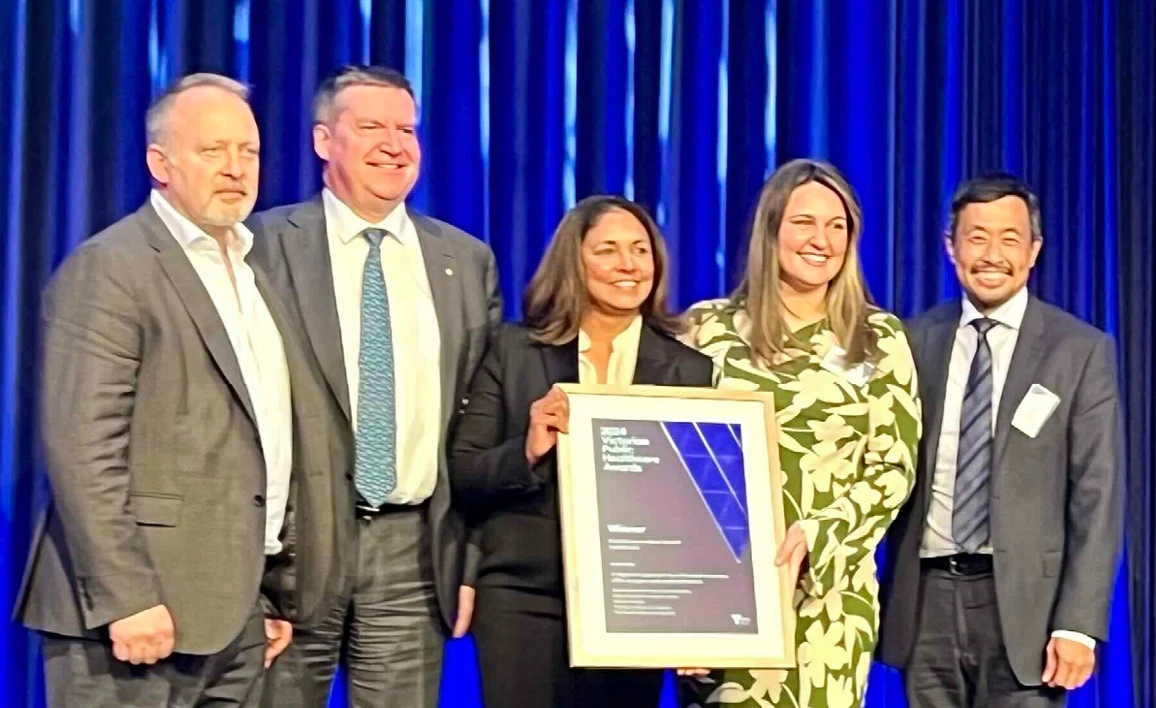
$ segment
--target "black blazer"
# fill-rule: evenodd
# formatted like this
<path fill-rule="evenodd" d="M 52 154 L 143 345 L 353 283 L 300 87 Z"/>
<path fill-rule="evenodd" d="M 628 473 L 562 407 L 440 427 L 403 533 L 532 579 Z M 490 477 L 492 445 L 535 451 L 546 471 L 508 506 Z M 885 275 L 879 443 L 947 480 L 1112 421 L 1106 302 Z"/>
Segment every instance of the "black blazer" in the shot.
<path fill-rule="evenodd" d="M 578 383 L 578 341 L 556 346 L 534 342 L 524 326 L 508 324 L 499 329 L 473 380 L 468 400 L 456 427 L 451 448 L 450 475 L 454 504 L 466 511 L 480 534 L 481 555 L 477 586 L 511 588 L 562 598 L 563 586 L 556 486 L 556 461 L 553 450 L 532 467 L 525 460 L 525 442 L 531 404 L 546 394 L 555 383 Z M 641 329 L 634 384 L 710 387 L 712 383 L 712 361 L 647 323 Z"/>

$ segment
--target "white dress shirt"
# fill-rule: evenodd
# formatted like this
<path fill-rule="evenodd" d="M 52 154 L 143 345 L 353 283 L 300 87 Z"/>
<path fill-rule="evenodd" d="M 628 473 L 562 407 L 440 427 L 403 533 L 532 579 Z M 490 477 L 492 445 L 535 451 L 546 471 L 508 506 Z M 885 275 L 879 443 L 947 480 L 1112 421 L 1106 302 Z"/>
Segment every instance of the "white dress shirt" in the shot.
<path fill-rule="evenodd" d="M 579 359 L 579 383 L 584 384 L 593 384 L 602 383 L 618 386 L 628 386 L 632 384 L 637 361 L 638 349 L 643 320 L 641 316 L 636 316 L 632 323 L 612 341 L 612 349 L 607 368 L 607 378 L 605 382 L 599 382 L 597 367 L 588 359 L 586 354 L 592 346 L 590 338 L 584 331 L 580 330 L 578 339 Z"/>
<path fill-rule="evenodd" d="M 942 418 L 928 516 L 920 551 L 921 557 L 940 557 L 965 552 L 953 539 L 952 528 L 955 483 L 962 407 L 971 365 L 979 343 L 979 334 L 970 323 L 984 316 L 966 296 L 962 303 L 962 311 L 951 354 L 943 403 Z M 988 331 L 987 339 L 992 357 L 992 431 L 994 435 L 1003 390 L 1029 300 L 1028 291 L 1024 288 L 986 316 L 998 323 Z M 1058 631 L 1052 635 L 1075 640 L 1094 647 L 1094 640 L 1081 633 Z M 984 544 L 978 553 L 992 554 L 991 544 Z"/>
<path fill-rule="evenodd" d="M 161 194 L 154 190 L 149 199 L 162 221 L 180 245 L 208 293 L 222 322 L 236 357 L 254 411 L 265 464 L 266 504 L 265 553 L 272 555 L 282 550 L 279 539 L 289 494 L 292 462 L 292 417 L 290 379 L 281 334 L 256 284 L 253 271 L 244 259 L 252 247 L 253 235 L 243 224 L 236 224 L 228 235 L 227 253 L 236 282 L 234 287 L 218 242 L 171 206 Z"/>
<path fill-rule="evenodd" d="M 356 432 L 360 375 L 361 305 L 364 266 L 370 250 L 368 239 L 360 235 L 367 228 L 378 228 L 388 233 L 381 243 L 382 270 L 388 294 L 394 364 L 396 431 L 396 486 L 385 502 L 393 504 L 418 504 L 432 496 L 437 480 L 441 412 L 440 337 L 437 317 L 418 234 L 403 204 L 397 207 L 379 223 L 370 223 L 358 216 L 328 189 L 323 190 L 323 203 L 353 425 Z"/>

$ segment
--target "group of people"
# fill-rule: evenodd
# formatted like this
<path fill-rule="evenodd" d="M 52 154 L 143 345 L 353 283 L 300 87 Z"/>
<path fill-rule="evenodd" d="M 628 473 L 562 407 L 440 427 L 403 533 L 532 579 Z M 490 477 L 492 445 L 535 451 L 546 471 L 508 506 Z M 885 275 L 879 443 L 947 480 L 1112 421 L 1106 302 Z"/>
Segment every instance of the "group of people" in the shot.
<path fill-rule="evenodd" d="M 494 255 L 482 241 L 405 206 L 422 161 L 413 91 L 403 75 L 384 67 L 350 66 L 326 78 L 314 96 L 312 139 L 325 187 L 311 200 L 254 215 L 261 143 L 245 85 L 213 73 L 184 76 L 154 101 L 145 117 L 152 191 L 142 208 L 83 243 L 61 266 L 44 294 L 40 418 L 52 495 L 32 547 L 15 617 L 41 635 L 49 706 L 325 706 L 338 666 L 343 666 L 352 707 L 435 707 L 445 638 L 474 632 L 487 708 L 655 707 L 662 689 L 662 671 L 569 667 L 554 447 L 568 426 L 567 382 L 715 387 L 770 391 L 775 401 L 787 533 L 775 559 L 795 580 L 797 667 L 778 671 L 676 667 L 682 706 L 860 706 L 873 656 L 903 670 L 912 706 L 1054 706 L 1090 677 L 1103 640 L 1122 535 L 1121 423 L 1111 338 L 1027 293 L 1026 281 L 1043 245 L 1039 203 L 1026 185 L 1010 175 L 983 175 L 959 185 L 943 242 L 965 295 L 906 323 L 872 303 L 858 260 L 864 218 L 853 189 L 833 166 L 809 159 L 785 163 L 766 181 L 755 208 L 745 273 L 734 294 L 672 313 L 666 296 L 670 265 L 660 230 L 642 207 L 616 195 L 585 198 L 564 216 L 523 296 L 523 323 L 504 323 Z M 874 554 L 886 536 L 886 561 L 879 581 Z"/>

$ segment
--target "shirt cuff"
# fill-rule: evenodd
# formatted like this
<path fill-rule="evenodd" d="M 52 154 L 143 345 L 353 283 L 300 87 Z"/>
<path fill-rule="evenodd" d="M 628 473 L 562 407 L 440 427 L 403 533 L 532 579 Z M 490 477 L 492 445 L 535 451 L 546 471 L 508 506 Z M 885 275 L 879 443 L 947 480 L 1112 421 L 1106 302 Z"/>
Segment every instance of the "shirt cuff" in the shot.
<path fill-rule="evenodd" d="M 1092 638 L 1084 634 L 1078 632 L 1063 630 L 1052 631 L 1052 637 L 1071 640 L 1082 644 L 1093 650 L 1095 649 L 1096 641 Z"/>

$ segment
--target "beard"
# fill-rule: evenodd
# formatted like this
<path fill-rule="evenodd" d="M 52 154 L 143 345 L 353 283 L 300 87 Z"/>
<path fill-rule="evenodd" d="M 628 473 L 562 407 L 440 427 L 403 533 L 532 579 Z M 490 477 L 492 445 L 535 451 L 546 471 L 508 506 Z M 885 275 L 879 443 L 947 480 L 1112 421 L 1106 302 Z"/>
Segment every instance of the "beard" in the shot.
<path fill-rule="evenodd" d="M 245 220 L 251 213 L 255 204 L 255 198 L 246 198 L 232 204 L 211 200 L 206 207 L 203 217 L 204 223 L 218 227 L 231 227 Z"/>

